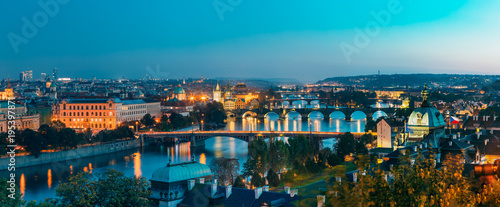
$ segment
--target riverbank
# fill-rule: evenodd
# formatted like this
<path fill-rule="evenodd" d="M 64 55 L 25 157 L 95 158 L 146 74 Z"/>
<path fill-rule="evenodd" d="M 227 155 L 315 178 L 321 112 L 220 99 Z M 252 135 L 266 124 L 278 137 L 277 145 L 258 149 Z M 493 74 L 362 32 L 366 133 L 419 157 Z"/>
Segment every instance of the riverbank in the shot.
<path fill-rule="evenodd" d="M 17 156 L 15 158 L 15 168 L 20 168 L 24 167 L 33 166 L 58 162 L 69 160 L 77 159 L 105 154 L 117 152 L 125 150 L 137 148 L 141 147 L 141 139 L 131 139 L 127 140 L 116 141 L 99 145 L 84 146 L 80 148 L 55 152 L 47 153 L 42 153 L 37 159 L 33 155 Z M 9 157 L 0 159 L 0 170 L 7 170 L 11 162 Z"/>

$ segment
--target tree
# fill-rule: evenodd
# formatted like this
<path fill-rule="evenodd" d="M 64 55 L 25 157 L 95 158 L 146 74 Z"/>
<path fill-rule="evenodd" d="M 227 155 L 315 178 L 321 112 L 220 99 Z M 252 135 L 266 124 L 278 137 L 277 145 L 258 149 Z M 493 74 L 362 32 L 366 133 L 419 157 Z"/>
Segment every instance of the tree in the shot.
<path fill-rule="evenodd" d="M 176 113 L 172 113 L 169 117 L 169 121 L 172 126 L 173 129 L 178 129 L 186 127 L 190 125 L 192 123 L 188 123 L 187 119 L 183 116 L 180 114 Z"/>
<path fill-rule="evenodd" d="M 82 206 L 86 207 L 95 206 L 99 204 L 97 202 L 98 190 L 93 179 L 93 175 L 88 172 L 82 172 L 70 177 L 68 181 L 59 185 L 56 189 L 56 194 L 59 198 L 57 203 L 68 206 Z"/>
<path fill-rule="evenodd" d="M 7 145 L 9 145 L 8 138 L 8 134 L 4 132 L 2 133 L 0 133 L 0 156 L 6 155 L 7 153 Z"/>
<path fill-rule="evenodd" d="M 255 170 L 262 175 L 268 170 L 268 161 L 269 157 L 268 153 L 269 151 L 267 142 L 262 138 L 257 138 L 250 142 L 249 141 L 248 147 L 248 151 L 250 156 L 254 161 L 255 159 Z"/>
<path fill-rule="evenodd" d="M 251 180 L 251 184 L 256 187 L 261 187 L 265 185 L 265 180 L 261 177 L 259 173 L 254 173 L 252 176 Z"/>
<path fill-rule="evenodd" d="M 280 172 L 284 169 L 287 164 L 289 157 L 289 150 L 287 146 L 283 140 L 278 140 L 275 138 L 269 138 L 269 167 L 275 172 Z"/>
<path fill-rule="evenodd" d="M 366 122 L 364 131 L 367 132 L 371 130 L 372 132 L 376 132 L 377 130 L 376 128 L 377 122 L 373 121 L 375 120 L 370 119 Z"/>
<path fill-rule="evenodd" d="M 420 153 L 416 156 L 414 163 L 410 161 L 409 152 L 399 158 L 399 165 L 393 167 L 389 176 L 378 167 L 369 167 L 374 165 L 375 160 L 370 160 L 365 156 L 358 156 L 358 173 L 357 175 L 358 181 L 354 183 L 343 181 L 330 186 L 330 192 L 337 193 L 328 195 L 330 204 L 337 206 L 498 206 L 500 202 L 498 198 L 500 194 L 500 186 L 497 182 L 476 187 L 472 184 L 480 182 L 471 178 L 462 176 L 463 172 L 463 164 L 461 164 L 459 156 L 448 156 L 443 163 L 443 166 L 439 169 L 434 166 L 434 158 L 432 154 L 427 158 Z"/>
<path fill-rule="evenodd" d="M 306 159 L 313 156 L 313 150 L 311 145 L 308 139 L 303 135 L 299 135 L 298 137 L 294 138 L 290 138 L 288 139 L 289 147 L 288 145 L 289 151 L 289 163 L 291 164 L 296 160 L 300 162 L 301 163 L 305 163 Z"/>
<path fill-rule="evenodd" d="M 316 173 L 320 171 L 318 170 L 320 170 L 318 166 L 313 159 L 309 158 L 308 158 L 305 164 L 305 166 L 308 172 L 311 173 Z"/>
<path fill-rule="evenodd" d="M 345 156 L 351 154 L 349 153 L 354 153 L 355 142 L 353 134 L 352 134 L 348 132 L 339 137 L 337 140 L 336 146 L 333 147 L 337 150 L 336 151 L 337 155 L 343 160 Z"/>
<path fill-rule="evenodd" d="M 37 132 L 30 129 L 24 129 L 20 134 L 21 139 L 20 143 L 24 146 L 25 146 L 25 150 L 33 155 L 37 158 L 38 158 L 41 152 L 45 147 L 46 149 L 46 141 Z"/>
<path fill-rule="evenodd" d="M 214 177 L 220 181 L 219 183 L 223 185 L 228 184 L 232 184 L 233 180 L 239 175 L 238 172 L 240 165 L 238 159 L 220 157 L 222 158 L 218 158 L 212 159 L 209 165 L 209 166 L 211 170 L 213 174 L 214 172 Z"/>
<path fill-rule="evenodd" d="M 126 177 L 123 172 L 118 171 L 114 170 L 108 170 L 103 174 L 98 176 L 98 179 L 96 183 L 97 191 L 97 197 L 96 202 L 101 206 L 143 206 L 145 207 L 150 205 L 150 203 L 147 199 L 151 192 L 147 189 L 150 187 L 149 183 L 145 177 L 135 178 L 137 177 Z"/>
<path fill-rule="evenodd" d="M 155 124 L 155 120 L 153 119 L 149 113 L 145 114 L 141 120 L 140 119 L 141 124 L 147 127 L 150 127 L 154 125 Z"/>
<path fill-rule="evenodd" d="M 62 147 L 68 148 L 72 149 L 77 147 L 78 144 L 82 141 L 82 137 L 79 136 L 78 137 L 74 129 L 69 128 L 65 128 L 61 130 L 60 130 L 58 134 L 59 134 L 59 138 L 62 142 Z"/>
<path fill-rule="evenodd" d="M 13 191 L 15 192 L 13 192 L 9 189 L 12 187 L 9 182 L 8 184 L 7 179 L 3 178 L 0 178 L 0 190 L 2 193 L 0 196 L 0 203 L 2 206 L 6 206 L 19 207 L 25 204 L 21 197 L 22 196 L 17 186 L 14 186 Z"/>
<path fill-rule="evenodd" d="M 279 177 L 276 173 L 272 168 L 270 168 L 267 174 L 267 179 L 270 186 L 275 187 L 279 186 L 280 185 L 280 181 Z"/>
<path fill-rule="evenodd" d="M 55 120 L 57 121 L 52 121 L 50 125 L 50 127 L 54 128 L 55 130 L 59 131 L 67 127 L 66 126 L 63 122 L 59 121 L 61 120 Z"/>
<path fill-rule="evenodd" d="M 149 188 L 150 188 L 149 182 L 143 177 L 138 178 L 134 177 L 126 177 L 123 173 L 110 168 L 103 174 L 91 174 L 87 172 L 82 172 L 69 178 L 68 182 L 62 183 L 56 188 L 56 195 L 59 197 L 54 200 L 60 206 L 129 206 L 150 206 L 151 204 L 148 198 L 150 194 Z"/>
<path fill-rule="evenodd" d="M 60 138 L 58 135 L 57 129 L 50 126 L 46 124 L 44 124 L 39 127 L 38 132 L 47 143 L 47 145 L 48 145 L 55 149 L 59 148 L 61 145 L 61 140 L 58 138 Z"/>
<path fill-rule="evenodd" d="M 172 129 L 172 127 L 170 123 L 169 122 L 169 117 L 165 115 L 162 115 L 161 120 L 160 118 L 160 122 L 157 126 L 158 130 L 163 131 L 171 131 Z"/>
<path fill-rule="evenodd" d="M 236 177 L 234 181 L 233 182 L 233 187 L 240 188 L 246 188 L 244 181 L 244 178 L 240 175 L 241 176 Z"/>
<path fill-rule="evenodd" d="M 244 178 L 247 178 L 253 174 L 255 170 L 256 166 L 256 162 L 253 158 L 249 157 L 245 163 L 243 165 L 242 175 L 246 177 Z"/>

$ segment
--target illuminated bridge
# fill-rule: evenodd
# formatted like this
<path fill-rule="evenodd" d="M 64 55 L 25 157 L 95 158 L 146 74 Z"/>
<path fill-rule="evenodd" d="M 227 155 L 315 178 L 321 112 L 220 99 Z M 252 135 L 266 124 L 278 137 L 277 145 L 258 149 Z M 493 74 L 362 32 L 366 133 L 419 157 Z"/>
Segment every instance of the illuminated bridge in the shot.
<path fill-rule="evenodd" d="M 326 139 L 339 137 L 341 135 L 345 134 L 345 132 L 327 132 L 293 131 L 177 131 L 175 132 L 145 132 L 137 133 L 143 141 L 144 143 L 148 144 L 156 142 L 162 142 L 169 141 L 173 142 L 178 141 L 187 141 L 191 142 L 191 146 L 204 146 L 205 140 L 214 137 L 219 136 L 230 137 L 248 142 L 253 140 L 255 138 L 262 137 L 260 138 L 279 137 L 296 137 L 300 135 L 303 135 L 309 138 L 312 137 L 320 138 L 321 140 Z M 356 133 L 351 132 L 356 139 L 360 137 L 366 133 Z M 371 132 L 372 135 L 376 136 L 376 133 Z"/>

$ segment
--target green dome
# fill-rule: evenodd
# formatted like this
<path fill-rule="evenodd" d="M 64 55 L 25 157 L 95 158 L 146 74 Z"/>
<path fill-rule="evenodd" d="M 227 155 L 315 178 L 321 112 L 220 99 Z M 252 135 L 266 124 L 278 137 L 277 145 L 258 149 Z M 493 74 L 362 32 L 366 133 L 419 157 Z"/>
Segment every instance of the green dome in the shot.
<path fill-rule="evenodd" d="M 427 100 L 429 93 L 427 90 L 427 85 L 425 85 L 425 87 L 423 91 L 422 92 L 422 96 L 423 100 L 421 106 L 421 107 L 415 109 L 411 114 L 408 120 L 408 126 L 427 127 L 433 128 L 437 128 L 446 126 L 443 115 Z"/>
<path fill-rule="evenodd" d="M 408 121 L 408 125 L 411 126 L 434 127 L 435 128 L 445 126 L 446 124 L 442 115 L 435 107 L 431 106 L 427 106 L 423 107 L 420 107 L 414 110 L 411 114 Z"/>
<path fill-rule="evenodd" d="M 183 88 L 179 86 L 174 89 L 174 94 L 185 94 L 185 92 Z"/>
<path fill-rule="evenodd" d="M 213 175 L 209 167 L 203 164 L 192 161 L 194 162 L 189 162 L 170 165 L 170 164 L 164 167 L 158 169 L 153 172 L 152 176 L 151 181 L 164 182 L 169 183 L 194 179 L 202 177 L 211 176 Z"/>

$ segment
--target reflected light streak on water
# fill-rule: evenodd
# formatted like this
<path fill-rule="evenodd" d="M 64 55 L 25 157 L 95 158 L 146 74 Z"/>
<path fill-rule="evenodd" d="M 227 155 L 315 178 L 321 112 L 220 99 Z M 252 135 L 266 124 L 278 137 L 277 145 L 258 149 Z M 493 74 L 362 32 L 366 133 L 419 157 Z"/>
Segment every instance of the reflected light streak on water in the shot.
<path fill-rule="evenodd" d="M 47 181 L 49 190 L 52 186 L 52 173 L 50 168 L 47 173 L 47 176 L 48 180 Z"/>
<path fill-rule="evenodd" d="M 215 137 L 215 141 L 214 150 L 215 157 L 222 157 L 222 152 L 221 147 L 222 149 L 221 137 Z"/>
<path fill-rule="evenodd" d="M 141 177 L 142 173 L 141 168 L 141 154 L 138 152 L 133 154 L 134 160 L 134 174 L 136 178 L 137 178 Z"/>
<path fill-rule="evenodd" d="M 206 164 L 206 157 L 205 153 L 201 153 L 200 156 L 199 162 L 203 164 Z"/>
<path fill-rule="evenodd" d="M 20 181 L 20 192 L 23 196 L 25 193 L 26 188 L 26 184 L 25 175 L 24 174 L 21 174 Z M 6 189 L 1 189 L 4 190 Z"/>

